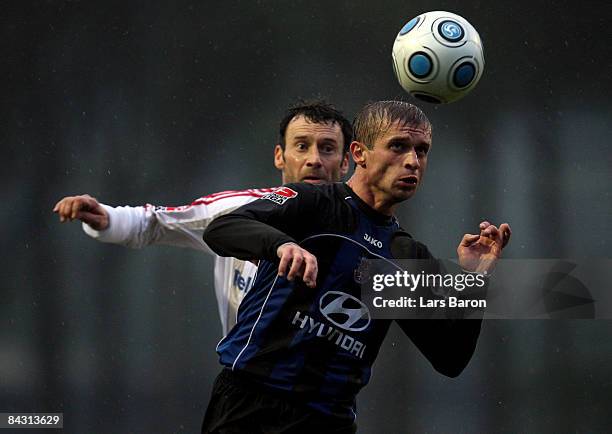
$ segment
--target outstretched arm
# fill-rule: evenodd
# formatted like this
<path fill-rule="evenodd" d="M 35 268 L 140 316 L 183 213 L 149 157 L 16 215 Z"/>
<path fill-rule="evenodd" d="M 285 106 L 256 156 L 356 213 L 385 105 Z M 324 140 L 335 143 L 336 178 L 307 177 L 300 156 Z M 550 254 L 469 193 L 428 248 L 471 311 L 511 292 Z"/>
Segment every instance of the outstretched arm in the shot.
<path fill-rule="evenodd" d="M 150 205 L 133 207 L 129 206 L 111 207 L 98 202 L 95 198 L 88 195 L 72 196 L 65 197 L 56 204 L 53 211 L 58 213 L 61 222 L 79 220 L 83 222 L 83 230 L 91 237 L 99 241 L 123 245 L 128 247 L 139 248 L 154 244 L 163 244 L 191 248 L 213 253 L 202 240 L 202 234 L 210 222 L 216 217 L 232 211 L 245 204 L 258 198 L 272 190 L 272 189 L 258 190 L 226 191 L 202 197 L 188 205 L 177 207 L 158 207 Z"/>
<path fill-rule="evenodd" d="M 482 319 L 463 319 L 450 317 L 446 319 L 413 319 L 397 320 L 398 324 L 437 371 L 449 377 L 456 377 L 463 371 L 473 356 L 481 329 Z M 488 222 L 483 222 L 480 226 L 480 234 L 476 235 L 466 234 L 458 247 L 459 263 L 464 270 L 482 272 L 491 271 L 500 255 L 503 248 L 509 240 L 511 231 L 509 225 L 505 224 L 501 225 L 499 229 Z M 398 252 L 393 255 L 398 257 L 425 259 L 434 259 L 423 244 L 404 238 L 398 240 Z"/>

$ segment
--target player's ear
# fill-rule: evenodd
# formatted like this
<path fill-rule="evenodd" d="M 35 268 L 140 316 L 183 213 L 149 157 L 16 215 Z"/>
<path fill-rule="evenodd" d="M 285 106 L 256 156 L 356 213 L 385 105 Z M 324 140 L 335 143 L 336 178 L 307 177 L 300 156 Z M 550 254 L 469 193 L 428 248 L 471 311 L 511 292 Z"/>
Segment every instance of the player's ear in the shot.
<path fill-rule="evenodd" d="M 275 145 L 274 154 L 274 164 L 276 168 L 282 171 L 284 168 L 285 163 L 284 156 L 284 152 L 280 144 Z"/>
<path fill-rule="evenodd" d="M 353 141 L 350 146 L 350 151 L 354 161 L 356 165 L 361 167 L 365 167 L 366 163 L 366 157 L 365 157 L 367 150 L 366 145 L 360 142 Z"/>
<path fill-rule="evenodd" d="M 340 170 L 341 177 L 343 177 L 348 173 L 349 167 L 349 155 L 348 151 L 343 153 L 343 158 L 341 163 Z"/>

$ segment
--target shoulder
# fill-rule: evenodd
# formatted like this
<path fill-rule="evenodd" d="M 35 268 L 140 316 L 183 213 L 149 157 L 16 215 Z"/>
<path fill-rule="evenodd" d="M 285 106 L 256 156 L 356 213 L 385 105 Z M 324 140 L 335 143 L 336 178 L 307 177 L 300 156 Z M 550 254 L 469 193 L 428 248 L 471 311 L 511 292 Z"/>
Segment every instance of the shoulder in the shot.
<path fill-rule="evenodd" d="M 275 187 L 273 188 L 254 189 L 236 190 L 228 190 L 207 195 L 199 198 L 192 202 L 189 206 L 206 205 L 210 205 L 221 202 L 229 203 L 236 202 L 246 202 L 254 200 L 272 192 L 279 187 Z"/>
<path fill-rule="evenodd" d="M 346 191 L 342 183 L 311 184 L 305 183 L 291 183 L 282 187 L 290 190 L 295 193 L 297 198 L 296 202 L 301 212 L 309 216 L 313 216 L 318 225 L 326 230 L 331 230 L 345 232 L 347 231 L 347 225 L 353 225 L 355 217 L 353 210 L 346 200 Z"/>
<path fill-rule="evenodd" d="M 214 215 L 220 215 L 231 211 L 256 200 L 275 190 L 275 188 L 265 188 L 261 189 L 229 190 L 215 193 L 200 197 L 187 206 L 174 209 L 172 210 L 180 211 L 183 207 L 186 210 L 192 209 L 197 212 Z"/>
<path fill-rule="evenodd" d="M 342 199 L 342 183 L 311 184 L 307 183 L 289 183 L 274 190 L 274 193 L 288 196 L 297 197 L 300 201 L 305 200 L 312 200 L 318 202 L 333 202 Z"/>
<path fill-rule="evenodd" d="M 338 190 L 342 183 L 330 183 L 314 184 L 303 182 L 299 183 L 289 183 L 277 188 L 277 189 L 290 189 L 299 193 L 308 194 L 327 195 L 325 196 L 334 195 L 337 190 Z"/>

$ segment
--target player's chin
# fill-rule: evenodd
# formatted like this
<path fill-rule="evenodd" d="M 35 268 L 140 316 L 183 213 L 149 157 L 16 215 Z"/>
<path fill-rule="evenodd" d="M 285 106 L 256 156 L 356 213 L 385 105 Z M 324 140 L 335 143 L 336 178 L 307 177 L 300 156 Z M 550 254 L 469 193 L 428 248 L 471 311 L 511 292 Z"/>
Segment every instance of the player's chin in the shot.
<path fill-rule="evenodd" d="M 416 185 L 412 186 L 404 186 L 396 188 L 393 191 L 393 197 L 398 201 L 402 201 L 406 200 L 410 198 L 415 194 L 417 190 L 417 186 Z"/>

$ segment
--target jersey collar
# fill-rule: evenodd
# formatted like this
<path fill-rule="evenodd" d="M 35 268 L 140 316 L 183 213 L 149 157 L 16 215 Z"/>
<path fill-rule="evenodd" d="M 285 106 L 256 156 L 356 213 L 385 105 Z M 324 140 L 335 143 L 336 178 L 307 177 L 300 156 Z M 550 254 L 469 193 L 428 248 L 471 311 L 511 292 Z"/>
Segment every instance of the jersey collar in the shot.
<path fill-rule="evenodd" d="M 350 196 L 355 202 L 359 209 L 369 218 L 377 224 L 382 225 L 388 225 L 396 221 L 395 217 L 386 215 L 379 212 L 374 209 L 362 200 L 346 183 L 342 183 L 342 187 L 344 188 L 346 194 Z"/>

